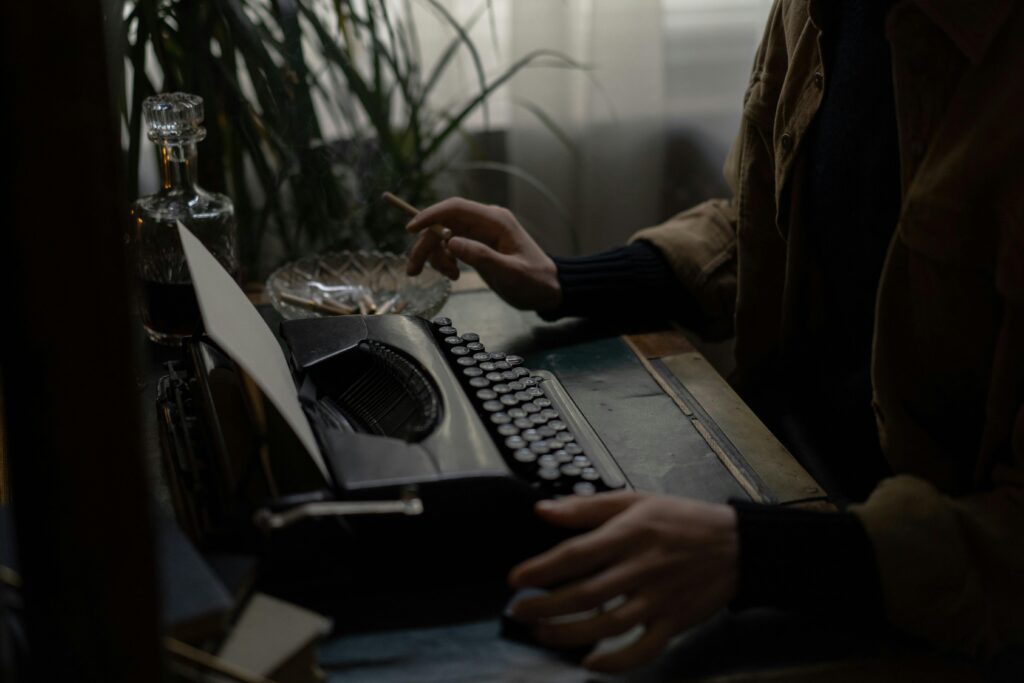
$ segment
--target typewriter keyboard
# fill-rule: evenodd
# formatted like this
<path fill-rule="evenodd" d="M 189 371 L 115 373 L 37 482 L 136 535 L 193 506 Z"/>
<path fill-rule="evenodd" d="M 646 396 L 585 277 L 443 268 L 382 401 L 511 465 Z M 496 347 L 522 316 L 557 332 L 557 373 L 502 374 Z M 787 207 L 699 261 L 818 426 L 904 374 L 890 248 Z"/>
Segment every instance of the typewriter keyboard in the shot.
<path fill-rule="evenodd" d="M 512 470 L 546 495 L 589 495 L 621 487 L 623 483 L 596 459 L 571 428 L 569 416 L 560 414 L 560 408 L 544 390 L 544 379 L 523 366 L 523 359 L 515 355 L 487 351 L 476 333 L 459 333 L 447 317 L 433 319 L 431 326 L 437 341 Z"/>

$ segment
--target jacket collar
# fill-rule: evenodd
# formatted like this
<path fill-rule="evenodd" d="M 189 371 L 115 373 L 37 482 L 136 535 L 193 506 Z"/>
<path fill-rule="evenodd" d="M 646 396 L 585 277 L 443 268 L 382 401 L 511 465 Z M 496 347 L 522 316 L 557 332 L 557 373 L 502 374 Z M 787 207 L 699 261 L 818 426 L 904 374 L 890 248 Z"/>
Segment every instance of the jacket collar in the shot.
<path fill-rule="evenodd" d="M 1015 0 L 971 0 L 967 3 L 963 0 L 914 0 L 924 13 L 944 32 L 972 63 L 980 63 L 1002 25 L 1009 15 Z"/>

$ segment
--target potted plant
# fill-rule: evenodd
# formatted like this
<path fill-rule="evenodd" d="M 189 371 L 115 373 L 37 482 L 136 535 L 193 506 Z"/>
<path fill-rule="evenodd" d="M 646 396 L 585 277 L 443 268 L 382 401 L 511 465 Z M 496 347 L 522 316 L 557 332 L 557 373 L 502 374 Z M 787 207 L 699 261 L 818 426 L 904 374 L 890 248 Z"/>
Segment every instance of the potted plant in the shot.
<path fill-rule="evenodd" d="M 491 10 L 487 0 L 469 21 L 460 23 L 439 0 L 415 0 L 431 10 L 450 33 L 450 41 L 433 65 L 423 64 L 409 0 L 125 0 L 122 10 L 122 46 L 126 59 L 122 110 L 127 132 L 128 189 L 137 195 L 143 100 L 157 91 L 188 91 L 204 97 L 208 136 L 201 149 L 200 184 L 233 198 L 239 223 L 242 263 L 251 279 L 279 261 L 316 250 L 343 248 L 401 249 L 406 239 L 400 223 L 377 199 L 384 190 L 397 190 L 415 205 L 433 201 L 438 177 L 449 171 L 467 137 L 463 124 L 507 81 L 531 65 L 579 66 L 554 50 L 530 53 L 490 78 L 484 71 L 478 49 L 469 35 L 471 25 Z M 475 73 L 474 89 L 462 102 L 439 107 L 432 96 L 460 54 L 467 55 Z M 508 171 L 523 179 L 523 172 L 486 159 L 481 166 Z M 539 118 L 563 140 L 552 121 L 538 111 Z"/>

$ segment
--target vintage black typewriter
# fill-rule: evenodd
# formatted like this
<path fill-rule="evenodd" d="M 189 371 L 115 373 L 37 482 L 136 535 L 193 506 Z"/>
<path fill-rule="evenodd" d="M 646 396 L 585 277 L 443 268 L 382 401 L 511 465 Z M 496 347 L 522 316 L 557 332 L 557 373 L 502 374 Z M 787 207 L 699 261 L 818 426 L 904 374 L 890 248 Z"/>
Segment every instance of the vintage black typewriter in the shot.
<path fill-rule="evenodd" d="M 389 315 L 336 317 L 283 322 L 280 328 L 303 410 L 314 430 L 327 471 L 326 481 L 316 471 L 231 360 L 208 339 L 198 337 L 189 344 L 184 362 L 173 364 L 159 386 L 162 437 L 172 498 L 182 524 L 204 548 L 260 549 L 268 574 L 307 584 L 313 574 L 339 577 L 339 571 L 388 580 L 413 561 L 419 577 L 504 572 L 512 563 L 556 541 L 563 533 L 540 525 L 531 509 L 537 499 L 572 494 L 585 496 L 628 486 L 623 474 L 583 415 L 552 373 L 527 370 L 521 357 L 487 349 L 477 333 L 458 331 L 449 319 Z"/>

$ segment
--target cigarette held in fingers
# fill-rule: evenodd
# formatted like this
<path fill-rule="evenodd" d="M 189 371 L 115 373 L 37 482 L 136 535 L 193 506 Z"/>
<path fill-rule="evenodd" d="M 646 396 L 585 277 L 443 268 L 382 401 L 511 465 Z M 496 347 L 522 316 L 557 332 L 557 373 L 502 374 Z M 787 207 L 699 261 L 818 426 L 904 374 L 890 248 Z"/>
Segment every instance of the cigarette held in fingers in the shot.
<path fill-rule="evenodd" d="M 408 214 L 411 218 L 419 214 L 419 210 L 396 195 L 390 192 L 384 192 L 382 197 L 385 201 Z M 453 236 L 451 230 L 440 225 L 433 225 L 428 228 L 433 234 L 445 242 Z"/>

